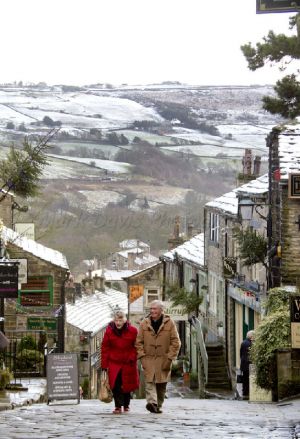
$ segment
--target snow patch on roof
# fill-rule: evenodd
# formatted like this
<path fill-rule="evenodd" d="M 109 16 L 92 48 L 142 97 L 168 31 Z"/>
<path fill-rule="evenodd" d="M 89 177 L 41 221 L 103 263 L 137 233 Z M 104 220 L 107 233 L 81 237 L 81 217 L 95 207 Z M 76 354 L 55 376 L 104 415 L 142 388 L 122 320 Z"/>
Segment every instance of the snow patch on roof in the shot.
<path fill-rule="evenodd" d="M 2 235 L 4 241 L 8 242 L 17 246 L 39 258 L 52 264 L 69 270 L 69 267 L 65 256 L 60 252 L 47 247 L 33 240 L 27 238 L 8 228 L 4 226 L 3 228 Z"/>
<path fill-rule="evenodd" d="M 295 125 L 289 125 L 285 127 L 286 129 L 280 133 L 279 138 L 279 148 L 278 152 L 279 156 L 279 163 L 281 180 L 287 180 L 289 173 L 298 172 L 300 171 L 300 125 L 299 124 Z"/>
<path fill-rule="evenodd" d="M 142 270 L 116 270 L 98 269 L 100 270 L 96 270 L 92 271 L 92 277 L 102 277 L 107 281 L 123 281 L 125 277 L 126 278 L 133 275 L 133 274 L 137 274 L 137 273 Z"/>
<path fill-rule="evenodd" d="M 169 251 L 164 254 L 164 258 L 169 259 L 173 261 L 175 259 L 176 253 L 180 258 L 194 263 L 201 266 L 204 266 L 204 233 L 200 233 L 192 238 L 188 241 L 181 245 Z"/>
<path fill-rule="evenodd" d="M 117 307 L 127 313 L 128 309 L 128 302 L 127 295 L 124 293 L 107 287 L 104 292 L 100 292 L 96 291 L 95 294 L 84 296 L 80 299 L 76 300 L 75 304 L 66 303 L 66 319 L 68 323 L 84 331 L 91 332 L 93 335 L 105 328 L 112 319 L 113 310 Z"/>
<path fill-rule="evenodd" d="M 226 193 L 220 197 L 216 198 L 205 205 L 206 207 L 210 207 L 218 209 L 229 214 L 236 215 L 238 214 L 238 195 L 253 197 L 260 197 L 268 193 L 268 175 L 266 174 L 245 184 L 237 188 L 230 192 Z"/>

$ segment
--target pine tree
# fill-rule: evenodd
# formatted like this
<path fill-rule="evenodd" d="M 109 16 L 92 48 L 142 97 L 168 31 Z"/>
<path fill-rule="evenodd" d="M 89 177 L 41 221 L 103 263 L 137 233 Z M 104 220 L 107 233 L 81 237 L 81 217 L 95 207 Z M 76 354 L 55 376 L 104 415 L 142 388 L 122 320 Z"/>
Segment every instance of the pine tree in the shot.
<path fill-rule="evenodd" d="M 279 65 L 279 69 L 283 72 L 292 61 L 300 59 L 300 13 L 290 18 L 290 29 L 296 31 L 296 35 L 288 36 L 281 34 L 276 34 L 272 31 L 269 31 L 268 35 L 263 38 L 263 42 L 256 43 L 256 48 L 249 43 L 240 47 L 247 61 L 249 69 L 253 71 L 263 67 L 268 63 Z M 267 96 L 263 97 L 263 108 L 273 114 L 279 114 L 284 117 L 293 119 L 300 115 L 300 83 L 298 79 L 299 71 L 297 68 L 296 74 L 287 75 L 280 80 L 276 82 L 275 91 L 278 97 L 273 97 Z"/>
<path fill-rule="evenodd" d="M 56 131 L 50 131 L 47 136 L 37 139 L 33 144 L 26 136 L 24 140 L 22 149 L 18 149 L 13 146 L 11 148 L 5 159 L 0 161 L 0 173 L 2 185 L 0 187 L 0 203 L 11 190 L 16 195 L 27 198 L 27 197 L 34 196 L 38 193 L 39 179 L 42 174 L 43 168 L 48 162 L 45 151 L 50 148 L 48 144 Z"/>

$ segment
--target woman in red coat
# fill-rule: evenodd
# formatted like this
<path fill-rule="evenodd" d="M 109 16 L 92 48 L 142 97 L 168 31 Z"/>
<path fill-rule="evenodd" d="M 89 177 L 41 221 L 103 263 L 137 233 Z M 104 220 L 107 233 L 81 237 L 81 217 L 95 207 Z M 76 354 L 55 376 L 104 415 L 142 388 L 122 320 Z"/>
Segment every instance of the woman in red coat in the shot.
<path fill-rule="evenodd" d="M 137 366 L 137 356 L 135 344 L 137 333 L 137 329 L 128 322 L 125 313 L 118 311 L 114 315 L 114 320 L 108 326 L 105 332 L 101 348 L 101 368 L 108 370 L 109 382 L 113 393 L 115 404 L 115 410 L 112 412 L 119 415 L 122 411 L 122 405 L 124 408 L 124 412 L 128 412 L 130 403 L 130 393 L 139 387 L 139 378 Z"/>

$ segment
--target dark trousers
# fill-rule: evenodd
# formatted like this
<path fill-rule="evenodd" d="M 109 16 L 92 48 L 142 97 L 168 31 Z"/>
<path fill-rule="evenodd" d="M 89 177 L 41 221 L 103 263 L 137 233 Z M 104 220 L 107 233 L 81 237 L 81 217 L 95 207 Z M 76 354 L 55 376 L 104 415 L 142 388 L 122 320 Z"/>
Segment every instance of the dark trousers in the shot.
<path fill-rule="evenodd" d="M 120 408 L 124 405 L 124 408 L 129 407 L 130 403 L 130 393 L 124 393 L 122 390 L 122 372 L 120 371 L 116 379 L 114 388 L 112 390 L 116 408 Z"/>
<path fill-rule="evenodd" d="M 243 396 L 249 396 L 249 370 L 247 371 L 243 371 L 242 374 L 242 386 Z"/>

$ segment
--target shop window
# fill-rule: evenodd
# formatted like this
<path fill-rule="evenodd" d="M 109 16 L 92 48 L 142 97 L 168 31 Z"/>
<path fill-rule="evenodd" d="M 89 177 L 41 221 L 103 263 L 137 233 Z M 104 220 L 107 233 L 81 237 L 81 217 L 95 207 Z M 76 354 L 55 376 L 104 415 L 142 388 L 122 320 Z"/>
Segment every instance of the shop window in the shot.
<path fill-rule="evenodd" d="M 19 292 L 18 303 L 19 305 L 29 307 L 47 307 L 53 305 L 53 280 L 52 276 L 37 276 L 35 277 L 29 277 L 26 284 L 21 284 L 21 288 Z"/>

